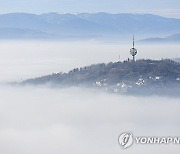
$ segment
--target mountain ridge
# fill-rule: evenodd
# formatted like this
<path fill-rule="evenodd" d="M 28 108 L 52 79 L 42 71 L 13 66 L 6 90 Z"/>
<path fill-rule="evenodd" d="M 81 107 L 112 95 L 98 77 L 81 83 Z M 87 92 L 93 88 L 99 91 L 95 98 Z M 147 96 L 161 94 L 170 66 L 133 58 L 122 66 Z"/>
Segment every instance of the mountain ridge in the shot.
<path fill-rule="evenodd" d="M 180 33 L 180 19 L 162 17 L 157 15 L 147 14 L 126 14 L 128 13 L 110 14 L 101 12 L 92 14 L 88 13 L 71 14 L 69 13 L 65 14 L 51 13 L 46 13 L 38 15 L 34 14 L 24 13 L 20 13 L 0 14 L 0 28 L 8 28 L 29 29 L 39 31 L 47 34 L 46 38 L 48 38 L 48 35 L 53 36 L 54 35 L 60 38 L 67 37 L 75 36 L 73 37 L 84 36 L 94 36 L 103 37 L 120 36 L 118 37 L 125 36 L 130 36 L 133 34 L 140 36 L 144 38 L 144 36 L 155 36 L 159 35 L 160 36 L 169 35 L 177 33 Z M 6 37 L 6 33 L 0 37 Z M 12 36 L 13 39 L 13 33 Z"/>
<path fill-rule="evenodd" d="M 155 37 L 143 39 L 138 42 L 147 43 L 168 43 L 166 42 L 172 43 L 176 43 L 180 42 L 180 33 L 176 33 L 178 34 L 174 34 L 166 37 L 161 37 L 163 38 L 158 37 L 154 38 Z"/>
<path fill-rule="evenodd" d="M 117 62 L 105 64 L 106 63 L 98 64 L 93 64 L 93 65 L 80 68 L 76 68 L 72 70 L 67 73 L 57 73 L 36 78 L 26 80 L 20 83 L 20 85 L 44 85 L 48 84 L 54 87 L 64 87 L 79 86 L 95 88 L 103 89 L 103 90 L 115 93 L 123 94 L 148 95 L 153 95 L 157 94 L 162 95 L 166 94 L 167 95 L 178 95 L 180 91 L 180 63 L 170 60 L 138 60 L 135 62 L 131 61 Z"/>

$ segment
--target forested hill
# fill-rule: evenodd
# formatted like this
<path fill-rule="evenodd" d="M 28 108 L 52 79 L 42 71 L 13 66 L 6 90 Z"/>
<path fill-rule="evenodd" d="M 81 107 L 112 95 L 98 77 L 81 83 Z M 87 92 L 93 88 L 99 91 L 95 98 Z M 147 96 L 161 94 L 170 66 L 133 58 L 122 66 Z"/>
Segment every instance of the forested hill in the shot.
<path fill-rule="evenodd" d="M 118 93 L 135 94 L 148 94 L 146 95 L 153 94 L 171 94 L 175 95 L 180 93 L 180 63 L 175 62 L 171 60 L 138 60 L 135 62 L 131 61 L 117 62 L 105 64 L 106 63 L 97 64 L 93 64 L 93 65 L 80 68 L 76 68 L 72 70 L 67 73 L 58 73 L 27 80 L 23 81 L 21 84 L 25 85 L 29 84 L 34 85 L 46 84 L 50 84 L 54 86 L 61 86 L 59 87 L 68 86 L 79 86 L 94 87 L 103 89 L 107 91 Z"/>

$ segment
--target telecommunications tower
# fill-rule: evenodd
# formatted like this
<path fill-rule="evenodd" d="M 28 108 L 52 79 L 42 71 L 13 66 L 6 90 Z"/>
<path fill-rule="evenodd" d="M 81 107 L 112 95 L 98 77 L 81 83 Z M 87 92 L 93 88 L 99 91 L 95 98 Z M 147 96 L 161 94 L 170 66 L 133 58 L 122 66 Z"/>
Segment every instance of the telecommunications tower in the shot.
<path fill-rule="evenodd" d="M 135 55 L 137 54 L 137 50 L 138 49 L 134 48 L 134 35 L 133 38 L 133 46 L 130 50 L 130 53 L 133 57 L 133 61 L 135 61 Z"/>

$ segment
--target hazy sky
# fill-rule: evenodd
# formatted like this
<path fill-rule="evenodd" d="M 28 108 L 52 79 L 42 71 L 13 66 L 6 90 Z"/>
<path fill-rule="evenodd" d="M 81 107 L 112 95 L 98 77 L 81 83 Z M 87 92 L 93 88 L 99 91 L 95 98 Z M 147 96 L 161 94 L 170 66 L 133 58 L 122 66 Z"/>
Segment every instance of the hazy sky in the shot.
<path fill-rule="evenodd" d="M 19 12 L 37 13 L 50 12 L 72 12 L 102 12 L 119 13 L 123 12 L 136 13 L 151 13 L 172 17 L 180 17 L 180 1 L 178 0 L 37 0 L 0 0 L 0 13 Z"/>

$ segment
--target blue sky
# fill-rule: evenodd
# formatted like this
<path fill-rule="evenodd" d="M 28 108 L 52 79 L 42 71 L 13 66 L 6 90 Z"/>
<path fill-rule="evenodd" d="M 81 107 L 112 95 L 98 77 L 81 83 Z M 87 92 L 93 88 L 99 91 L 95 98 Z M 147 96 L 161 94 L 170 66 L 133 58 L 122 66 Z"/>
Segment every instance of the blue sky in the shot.
<path fill-rule="evenodd" d="M 66 13 L 81 12 L 85 12 L 94 13 L 98 12 L 119 13 L 149 13 L 156 14 L 164 16 L 172 17 L 176 17 L 180 18 L 180 0 L 0 0 L 0 13 L 23 12 L 41 14 L 39 13 L 52 12 Z"/>

